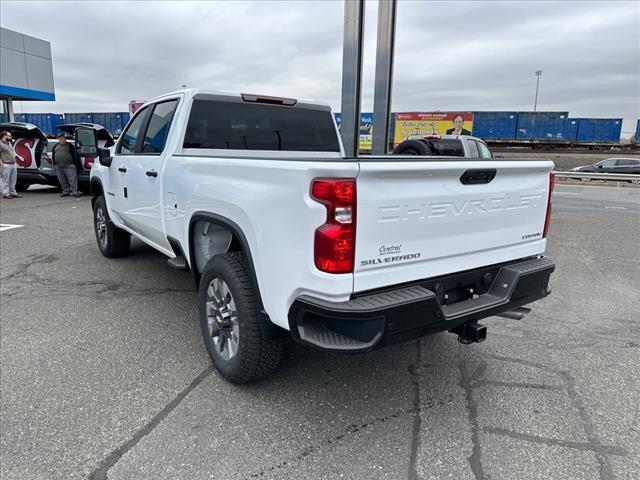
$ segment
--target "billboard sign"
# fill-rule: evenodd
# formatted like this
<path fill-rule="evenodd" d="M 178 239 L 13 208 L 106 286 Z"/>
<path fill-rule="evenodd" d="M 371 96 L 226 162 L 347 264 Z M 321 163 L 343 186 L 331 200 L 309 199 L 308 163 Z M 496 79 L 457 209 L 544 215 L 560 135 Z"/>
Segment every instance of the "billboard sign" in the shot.
<path fill-rule="evenodd" d="M 409 112 L 409 113 L 396 113 L 394 144 L 396 146 L 411 136 L 442 135 L 455 134 L 462 135 L 471 135 L 473 126 L 473 113 L 469 112 Z"/>
<path fill-rule="evenodd" d="M 373 113 L 361 113 L 360 118 L 360 134 L 359 147 L 360 151 L 366 151 L 370 152 L 372 148 L 372 133 L 373 117 Z M 342 120 L 342 116 L 341 113 L 334 113 L 338 127 L 340 128 Z"/>

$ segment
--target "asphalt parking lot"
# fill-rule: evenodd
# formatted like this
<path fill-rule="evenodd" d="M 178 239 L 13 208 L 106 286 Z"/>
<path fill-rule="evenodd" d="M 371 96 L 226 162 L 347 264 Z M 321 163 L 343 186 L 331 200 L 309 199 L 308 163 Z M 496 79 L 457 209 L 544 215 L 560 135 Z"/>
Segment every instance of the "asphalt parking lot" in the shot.
<path fill-rule="evenodd" d="M 558 263 L 552 279 L 553 294 L 534 305 L 532 313 L 521 322 L 499 318 L 488 319 L 488 341 L 470 346 L 460 345 L 452 334 L 443 334 L 357 356 L 327 354 L 289 343 L 280 369 L 273 376 L 241 388 L 224 382 L 212 369 L 201 340 L 192 278 L 167 267 L 164 256 L 137 242 L 130 257 L 111 261 L 101 256 L 95 244 L 89 198 L 62 199 L 51 189 L 27 191 L 23 199 L 0 202 L 0 224 L 21 226 L 1 231 L 0 438 L 2 479 L 337 479 L 638 479 L 640 471 L 640 190 L 577 186 L 557 186 L 548 254 Z"/>

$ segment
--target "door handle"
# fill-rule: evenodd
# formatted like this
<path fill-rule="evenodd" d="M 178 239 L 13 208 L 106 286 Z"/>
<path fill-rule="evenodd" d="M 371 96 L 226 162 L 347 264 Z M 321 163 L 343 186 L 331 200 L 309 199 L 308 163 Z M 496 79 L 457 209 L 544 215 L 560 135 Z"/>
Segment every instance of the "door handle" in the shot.
<path fill-rule="evenodd" d="M 127 171 L 126 167 L 121 166 L 121 167 L 118 168 L 118 171 L 124 173 L 128 172 Z"/>
<path fill-rule="evenodd" d="M 154 170 L 149 170 L 151 171 L 146 171 L 146 175 L 150 177 L 157 177 L 159 173 Z"/>
<path fill-rule="evenodd" d="M 476 184 L 486 184 L 491 182 L 495 177 L 497 173 L 496 169 L 471 169 L 464 172 L 460 178 L 461 183 L 465 185 Z"/>

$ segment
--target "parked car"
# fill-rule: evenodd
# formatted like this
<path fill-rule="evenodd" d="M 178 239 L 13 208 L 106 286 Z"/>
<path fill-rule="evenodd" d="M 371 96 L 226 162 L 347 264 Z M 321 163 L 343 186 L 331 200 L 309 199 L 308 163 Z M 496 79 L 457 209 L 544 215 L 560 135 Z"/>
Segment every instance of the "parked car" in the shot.
<path fill-rule="evenodd" d="M 39 184 L 54 185 L 58 184 L 54 169 L 48 161 L 47 152 L 48 139 L 42 130 L 32 124 L 21 122 L 5 122 L 0 124 L 0 131 L 10 131 L 15 141 L 14 146 L 16 153 L 17 175 L 16 190 L 21 191 L 27 190 L 31 184 L 37 183 Z"/>
<path fill-rule="evenodd" d="M 637 179 L 630 180 L 631 183 L 640 184 L 640 158 L 611 158 L 600 161 L 592 165 L 587 165 L 578 167 L 571 169 L 572 172 L 593 173 L 629 174 L 635 174 L 639 175 Z M 586 182 L 591 181 L 591 178 L 586 177 L 582 177 L 581 180 Z"/>
<path fill-rule="evenodd" d="M 219 373 L 231 382 L 242 383 L 261 377 L 277 367 L 282 351 L 284 336 L 325 351 L 356 353 L 449 330 L 464 344 L 485 340 L 486 328 L 477 321 L 495 315 L 520 319 L 530 310 L 521 307 L 546 296 L 554 262 L 544 256 L 553 184 L 553 162 L 539 159 L 498 161 L 489 158 L 471 168 L 465 158 L 369 156 L 347 159 L 329 105 L 304 100 L 188 89 L 160 96 L 138 109 L 113 149 L 98 148 L 95 130 L 80 126 L 74 131 L 80 153 L 100 156 L 90 172 L 95 235 L 100 252 L 107 257 L 127 256 L 132 235 L 166 255 L 171 267 L 192 272 L 198 290 L 199 319 L 205 346 Z"/>
<path fill-rule="evenodd" d="M 90 123 L 71 123 L 56 126 L 56 128 L 69 135 L 75 139 L 75 131 L 80 127 L 91 130 L 95 132 L 99 148 L 109 148 L 115 145 L 115 140 L 107 129 L 101 125 Z M 78 171 L 78 184 L 80 188 L 88 191 L 89 186 L 90 174 L 91 169 L 97 157 L 97 153 L 90 155 L 83 155 L 78 152 L 78 157 L 76 162 L 76 166 Z M 75 149 L 78 151 L 78 144 Z"/>
<path fill-rule="evenodd" d="M 450 156 L 458 157 L 490 159 L 494 157 L 490 149 L 482 139 L 476 137 L 464 135 L 431 135 L 427 136 L 413 136 L 402 142 L 393 150 L 393 154 L 398 155 Z"/>
<path fill-rule="evenodd" d="M 0 124 L 0 130 L 9 130 L 15 140 L 14 147 L 16 151 L 17 175 L 16 190 L 25 191 L 33 184 L 39 184 L 55 186 L 59 186 L 57 175 L 52 160 L 51 152 L 57 141 L 47 139 L 46 135 L 36 125 L 20 122 L 8 122 Z M 98 124 L 82 123 L 58 125 L 56 128 L 73 137 L 76 129 L 80 126 L 94 130 L 100 147 L 107 148 L 111 147 L 116 143 L 106 128 Z M 97 155 L 91 156 L 79 156 L 76 160 L 76 166 L 78 170 L 78 183 L 80 188 L 89 191 L 89 183 L 90 171 Z"/>

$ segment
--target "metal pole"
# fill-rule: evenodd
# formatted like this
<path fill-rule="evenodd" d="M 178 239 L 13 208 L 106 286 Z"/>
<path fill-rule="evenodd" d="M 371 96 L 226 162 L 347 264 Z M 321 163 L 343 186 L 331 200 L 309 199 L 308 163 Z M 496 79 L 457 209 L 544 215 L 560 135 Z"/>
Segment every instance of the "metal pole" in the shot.
<path fill-rule="evenodd" d="M 345 0 L 344 34 L 343 51 L 342 90 L 341 110 L 342 114 L 341 134 L 345 151 L 346 157 L 357 157 L 359 144 L 360 109 L 361 101 L 362 57 L 364 34 L 364 22 L 365 0 Z"/>
<path fill-rule="evenodd" d="M 376 62 L 374 96 L 374 108 L 372 148 L 372 155 L 386 155 L 389 142 L 389 123 L 390 117 L 393 71 L 396 15 L 396 0 L 379 0 Z"/>
<path fill-rule="evenodd" d="M 542 71 L 540 70 L 538 70 L 535 72 L 536 78 L 537 76 L 536 91 L 534 103 L 534 113 L 535 113 L 537 109 L 537 105 L 538 93 L 540 77 L 542 73 Z"/>
<path fill-rule="evenodd" d="M 13 100 L 10 96 L 6 98 L 7 111 L 8 121 L 11 122 L 15 122 L 15 118 L 13 106 Z"/>

